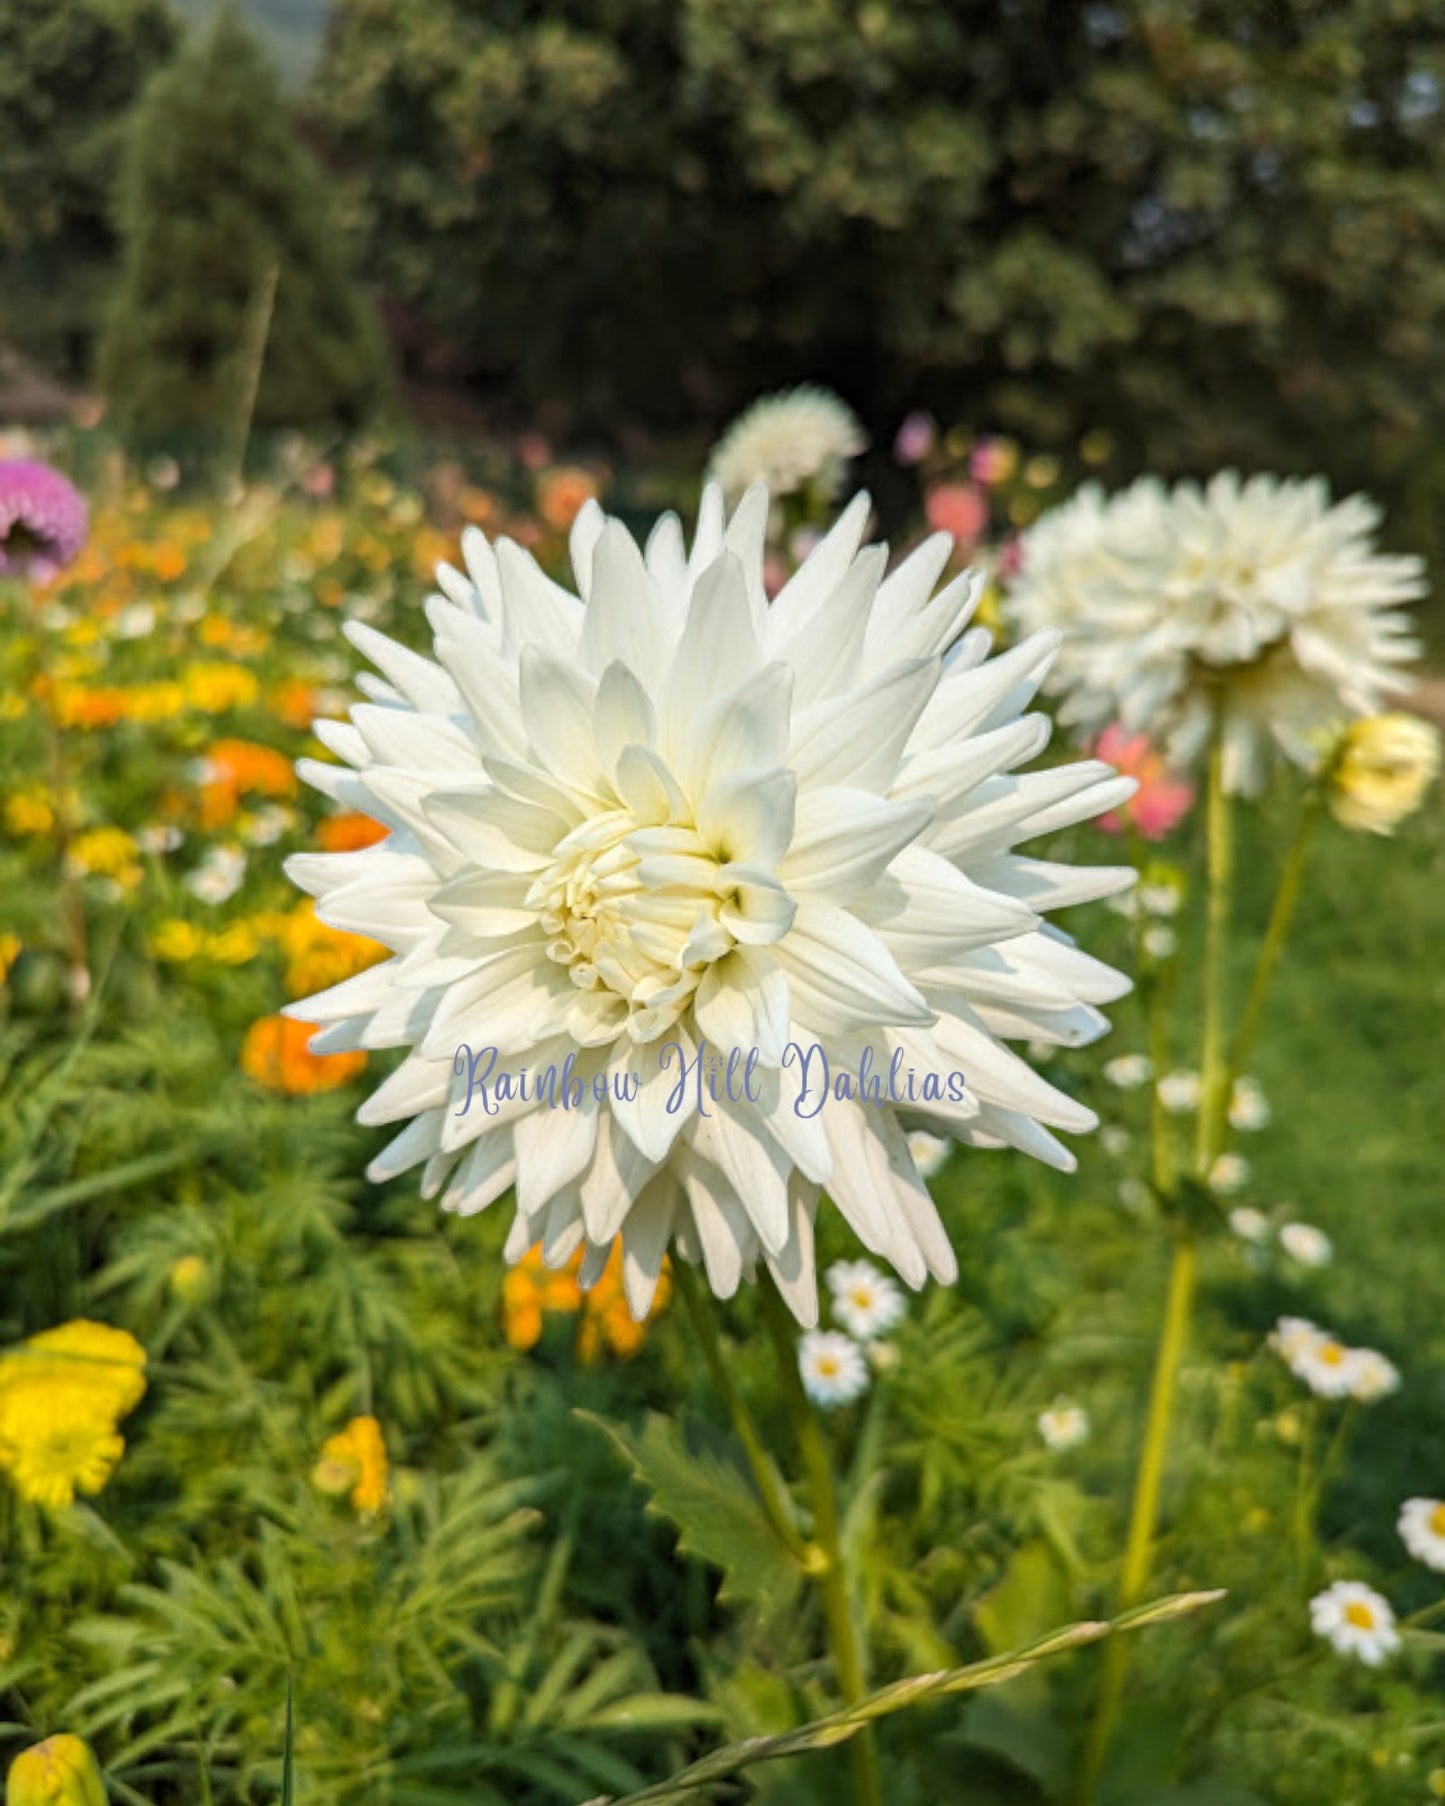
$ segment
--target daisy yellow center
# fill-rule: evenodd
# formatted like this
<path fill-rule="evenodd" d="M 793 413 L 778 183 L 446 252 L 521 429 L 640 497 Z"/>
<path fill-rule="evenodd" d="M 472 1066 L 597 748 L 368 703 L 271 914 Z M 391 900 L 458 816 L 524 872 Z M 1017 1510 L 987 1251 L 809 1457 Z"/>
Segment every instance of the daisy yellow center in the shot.
<path fill-rule="evenodd" d="M 1434 1535 L 1445 1538 L 1445 1502 L 1436 1505 L 1429 1518 L 1428 1523 L 1429 1529 Z"/>
<path fill-rule="evenodd" d="M 818 1357 L 817 1368 L 819 1375 L 824 1378 L 835 1378 L 839 1371 L 839 1363 L 836 1357 L 828 1354 Z"/>
<path fill-rule="evenodd" d="M 871 1290 L 862 1287 L 854 1289 L 851 1295 L 853 1304 L 861 1309 L 868 1309 L 873 1305 L 874 1299 Z"/>
<path fill-rule="evenodd" d="M 1375 1616 L 1370 1607 L 1359 1601 L 1353 1601 L 1345 1606 L 1343 1615 L 1346 1622 L 1353 1627 L 1363 1631 L 1369 1631 L 1375 1629 Z"/>
<path fill-rule="evenodd" d="M 1319 1359 L 1325 1364 L 1333 1367 L 1342 1364 L 1345 1357 L 1345 1349 L 1341 1344 L 1334 1342 L 1326 1342 L 1320 1348 L 1318 1352 Z"/>

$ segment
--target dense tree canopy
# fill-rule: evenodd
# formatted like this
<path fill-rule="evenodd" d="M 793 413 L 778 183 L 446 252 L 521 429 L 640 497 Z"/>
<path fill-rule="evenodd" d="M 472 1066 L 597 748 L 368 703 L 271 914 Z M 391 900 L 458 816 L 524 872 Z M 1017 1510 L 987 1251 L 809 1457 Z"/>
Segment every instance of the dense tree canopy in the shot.
<path fill-rule="evenodd" d="M 21 340 L 59 365 L 79 364 L 114 249 L 111 214 L 114 172 L 127 113 L 143 84 L 172 51 L 177 29 L 165 0 L 6 0 L 0 7 L 0 338 Z"/>
<path fill-rule="evenodd" d="M 381 371 L 380 333 L 350 274 L 322 172 L 298 137 L 270 66 L 230 12 L 149 85 L 133 119 L 122 182 L 121 213 L 124 261 L 101 353 L 101 381 L 121 423 L 146 431 L 227 426 L 244 406 L 248 358 L 265 335 L 255 418 L 273 424 L 359 418 L 376 400 Z"/>
<path fill-rule="evenodd" d="M 878 422 L 921 400 L 1061 446 L 1092 426 L 1112 427 L 1128 461 L 1204 467 L 1224 459 L 1330 465 L 1346 479 L 1404 459 L 1445 402 L 1445 130 L 1445 37 L 1436 0 L 1010 0 L 409 0 L 339 0 L 315 105 L 348 169 L 374 272 L 411 315 L 413 353 L 533 398 L 562 396 L 596 419 L 612 408 L 659 422 L 724 411 L 771 382 L 808 375 L 830 379 Z"/>

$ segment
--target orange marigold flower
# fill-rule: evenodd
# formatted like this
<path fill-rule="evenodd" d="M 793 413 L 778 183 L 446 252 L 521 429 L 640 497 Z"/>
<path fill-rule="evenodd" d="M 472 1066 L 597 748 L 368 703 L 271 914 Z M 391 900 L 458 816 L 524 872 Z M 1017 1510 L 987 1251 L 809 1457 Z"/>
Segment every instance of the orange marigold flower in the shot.
<path fill-rule="evenodd" d="M 581 1261 L 580 1249 L 561 1269 L 548 1269 L 543 1262 L 540 1248 L 533 1248 L 507 1272 L 503 1284 L 502 1311 L 504 1334 L 510 1346 L 522 1352 L 534 1347 L 541 1338 L 543 1314 L 547 1312 L 575 1313 L 580 1308 L 582 1296 L 576 1277 Z"/>
<path fill-rule="evenodd" d="M 557 531 L 568 530 L 585 503 L 598 495 L 598 485 L 590 473 L 577 467 L 560 467 L 546 473 L 539 482 L 537 490 L 538 513 L 547 525 Z"/>
<path fill-rule="evenodd" d="M 224 739 L 214 742 L 203 758 L 205 774 L 201 785 L 200 820 L 203 827 L 221 827 L 233 817 L 243 794 L 288 798 L 296 794 L 297 780 L 291 762 L 274 748 L 238 739 Z"/>
<path fill-rule="evenodd" d="M 366 1054 L 361 1051 L 323 1055 L 311 1053 L 308 1044 L 317 1026 L 274 1014 L 252 1024 L 245 1037 L 240 1054 L 240 1067 L 252 1079 L 268 1089 L 291 1095 L 308 1095 L 331 1090 L 346 1083 L 366 1066 Z"/>
<path fill-rule="evenodd" d="M 389 1497 L 388 1462 L 380 1424 L 373 1415 L 352 1418 L 342 1431 L 327 1440 L 313 1474 L 313 1483 L 323 1492 L 333 1495 L 349 1492 L 351 1505 L 362 1515 L 372 1516 L 384 1509 Z"/>
<path fill-rule="evenodd" d="M 290 679 L 274 685 L 270 693 L 270 703 L 279 720 L 287 727 L 297 730 L 307 730 L 320 712 L 316 691 L 313 686 L 300 679 Z"/>
<path fill-rule="evenodd" d="M 604 1349 L 626 1359 L 635 1355 L 643 1344 L 648 1328 L 666 1306 L 671 1291 L 668 1264 L 664 1261 L 653 1303 L 646 1317 L 640 1323 L 633 1318 L 625 1297 L 621 1239 L 613 1244 L 606 1266 L 595 1284 L 583 1297 L 583 1317 L 579 1326 L 577 1348 L 579 1359 L 589 1364 L 599 1358 Z"/>
<path fill-rule="evenodd" d="M 385 825 L 359 812 L 346 812 L 325 818 L 319 824 L 317 834 L 319 844 L 326 852 L 345 852 L 359 850 L 385 839 L 390 830 Z"/>
<path fill-rule="evenodd" d="M 284 981 L 289 995 L 300 998 L 337 984 L 389 956 L 387 947 L 365 936 L 333 928 L 318 917 L 314 902 L 307 898 L 284 916 L 278 937 L 287 961 Z"/>

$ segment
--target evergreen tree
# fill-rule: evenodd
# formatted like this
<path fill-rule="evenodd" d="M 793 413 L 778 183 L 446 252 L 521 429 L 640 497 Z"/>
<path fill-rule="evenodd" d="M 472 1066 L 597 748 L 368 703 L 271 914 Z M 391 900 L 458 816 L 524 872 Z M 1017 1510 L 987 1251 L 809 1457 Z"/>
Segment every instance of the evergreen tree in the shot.
<path fill-rule="evenodd" d="M 1207 470 L 1224 461 L 1328 468 L 1344 482 L 1415 464 L 1445 412 L 1445 49 L 1438 0 L 853 0 L 337 0 L 316 103 L 356 184 L 374 270 L 423 324 L 415 348 L 512 394 L 663 423 L 724 416 L 766 385 L 812 377 L 833 383 L 884 435 L 915 404 L 1067 453 L 1092 427 L 1111 430 L 1125 465 Z"/>
<path fill-rule="evenodd" d="M 269 63 L 230 11 L 223 12 L 207 35 L 152 80 L 135 112 L 122 179 L 120 219 L 124 256 L 101 350 L 99 379 L 121 426 L 137 432 L 228 431 L 243 410 L 255 354 L 265 337 L 254 419 L 264 425 L 357 420 L 375 404 L 383 375 L 380 337 L 373 315 L 351 276 L 324 174 L 298 137 Z"/>
<path fill-rule="evenodd" d="M 0 5 L 0 340 L 13 341 L 71 375 L 80 375 L 115 244 L 111 220 L 117 154 L 130 110 L 147 79 L 172 53 L 177 31 L 165 0 L 5 0 Z"/>

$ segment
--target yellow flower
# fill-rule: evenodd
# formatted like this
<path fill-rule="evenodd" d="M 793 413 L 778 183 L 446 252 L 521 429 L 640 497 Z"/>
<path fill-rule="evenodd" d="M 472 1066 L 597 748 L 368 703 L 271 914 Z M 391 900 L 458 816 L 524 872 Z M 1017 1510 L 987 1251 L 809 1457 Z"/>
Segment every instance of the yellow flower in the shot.
<path fill-rule="evenodd" d="M 387 957 L 386 947 L 366 937 L 333 928 L 319 919 L 313 902 L 307 899 L 287 915 L 279 939 L 287 961 L 284 981 L 289 996 L 303 997 L 336 984 Z"/>
<path fill-rule="evenodd" d="M 211 957 L 224 964 L 242 965 L 255 957 L 260 948 L 260 934 L 251 923 L 242 920 L 208 937 L 206 950 Z"/>
<path fill-rule="evenodd" d="M 1440 732 L 1429 722 L 1398 712 L 1357 720 L 1343 733 L 1329 771 L 1327 795 L 1331 811 L 1344 827 L 1386 835 L 1418 809 L 1441 764 Z"/>
<path fill-rule="evenodd" d="M 184 692 L 180 684 L 170 680 L 161 680 L 118 693 L 122 699 L 122 713 L 134 722 L 150 724 L 172 719 L 181 712 L 185 702 Z"/>
<path fill-rule="evenodd" d="M 181 1302 L 192 1305 L 204 1303 L 211 1294 L 211 1273 L 206 1261 L 201 1255 L 189 1254 L 177 1258 L 170 1266 L 167 1277 L 171 1291 Z"/>
<path fill-rule="evenodd" d="M 83 1384 L 117 1419 L 133 1409 L 145 1393 L 146 1351 L 128 1331 L 85 1319 L 76 1319 L 39 1333 L 0 1358 L 0 1397 L 16 1379 L 72 1379 Z"/>
<path fill-rule="evenodd" d="M 117 826 L 103 826 L 81 832 L 71 843 L 68 860 L 71 871 L 79 875 L 93 875 L 113 878 L 127 889 L 141 881 L 143 871 L 138 859 L 138 844 L 129 833 Z"/>
<path fill-rule="evenodd" d="M 388 1499 L 388 1464 L 380 1424 L 373 1415 L 352 1418 L 343 1430 L 326 1441 L 312 1477 L 319 1490 L 334 1496 L 349 1491 L 351 1504 L 362 1515 L 374 1515 L 384 1508 Z"/>
<path fill-rule="evenodd" d="M 205 713 L 219 713 L 230 709 L 249 706 L 255 702 L 259 693 L 259 685 L 254 673 L 235 665 L 223 663 L 209 663 L 190 666 L 182 672 L 181 683 L 186 702 L 191 707 Z"/>
<path fill-rule="evenodd" d="M 6 828 L 15 836 L 47 834 L 55 824 L 55 812 L 47 791 L 41 786 L 31 786 L 13 793 L 6 800 L 4 813 Z"/>
<path fill-rule="evenodd" d="M 0 936 L 0 983 L 3 983 L 8 976 L 9 971 L 22 949 L 22 943 L 19 937 L 13 933 L 3 932 Z"/>
<path fill-rule="evenodd" d="M 77 1489 L 91 1495 L 103 1489 L 125 1446 L 115 1424 L 137 1404 L 145 1391 L 145 1350 L 125 1331 L 78 1319 L 36 1336 L 0 1358 L 0 1463 L 24 1499 L 56 1509 L 70 1504 Z"/>
<path fill-rule="evenodd" d="M 196 958 L 203 952 L 206 937 L 199 928 L 178 918 L 171 918 L 160 923 L 150 938 L 150 949 L 156 958 L 173 963 L 183 963 Z"/>
<path fill-rule="evenodd" d="M 76 1735 L 58 1734 L 22 1752 L 11 1765 L 6 1782 L 6 1806 L 106 1806 L 106 1794 L 99 1768 L 89 1747 Z"/>

